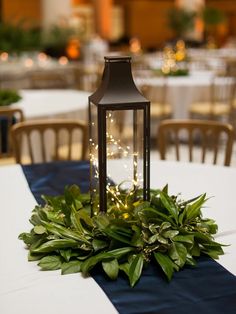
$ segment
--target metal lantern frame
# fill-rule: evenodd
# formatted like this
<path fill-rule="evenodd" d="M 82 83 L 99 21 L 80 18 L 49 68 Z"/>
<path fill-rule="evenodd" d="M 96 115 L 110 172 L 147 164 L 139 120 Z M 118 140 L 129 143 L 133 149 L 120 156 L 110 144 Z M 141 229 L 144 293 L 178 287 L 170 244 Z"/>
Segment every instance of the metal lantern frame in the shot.
<path fill-rule="evenodd" d="M 150 190 L 150 103 L 139 91 L 136 87 L 133 80 L 131 70 L 131 57 L 105 57 L 105 66 L 101 85 L 95 93 L 89 97 L 89 126 L 90 140 L 92 135 L 92 106 L 96 105 L 97 113 L 97 128 L 98 162 L 98 171 L 99 201 L 99 211 L 107 212 L 107 140 L 106 136 L 107 132 L 107 112 L 114 111 L 133 110 L 133 150 L 136 150 L 138 138 L 137 137 L 137 110 L 142 110 L 143 134 L 143 172 L 143 200 L 149 200 Z M 94 166 L 91 161 L 90 166 L 90 183 L 94 178 L 92 168 Z M 91 155 L 91 144 L 90 146 L 90 157 Z M 112 68 L 115 64 L 115 70 Z"/>

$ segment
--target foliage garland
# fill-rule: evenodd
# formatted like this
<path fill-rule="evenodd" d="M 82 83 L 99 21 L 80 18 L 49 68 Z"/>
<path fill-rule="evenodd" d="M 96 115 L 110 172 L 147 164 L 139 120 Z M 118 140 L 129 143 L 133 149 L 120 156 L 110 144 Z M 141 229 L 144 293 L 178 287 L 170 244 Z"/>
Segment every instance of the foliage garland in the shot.
<path fill-rule="evenodd" d="M 18 236 L 27 246 L 29 250 L 28 261 L 40 260 L 38 264 L 43 270 L 52 270 L 61 269 L 62 274 L 81 272 L 86 275 L 98 264 L 102 264 L 102 268 L 109 278 L 113 280 L 117 278 L 119 271 L 123 271 L 128 277 L 130 285 L 134 286 L 140 278 L 144 265 L 153 260 L 160 266 L 170 282 L 174 272 L 178 271 L 186 265 L 196 265 L 195 257 L 205 254 L 215 259 L 223 253 L 222 245 L 214 241 L 213 235 L 217 232 L 217 226 L 213 220 L 202 218 L 201 209 L 206 201 L 206 193 L 193 199 L 186 201 L 181 200 L 179 195 L 172 196 L 168 195 L 168 185 L 161 190 L 151 190 L 151 198 L 149 202 L 141 200 L 141 191 L 136 191 L 136 200 L 133 199 L 133 193 L 129 194 L 121 190 L 120 197 L 126 205 L 118 208 L 111 200 L 112 195 L 108 195 L 110 201 L 107 213 L 99 213 L 91 218 L 90 194 L 81 194 L 78 186 L 74 185 L 65 188 L 64 194 L 59 196 L 42 196 L 46 203 L 42 206 L 35 206 L 30 221 L 34 228 L 28 233 L 22 233 Z"/>

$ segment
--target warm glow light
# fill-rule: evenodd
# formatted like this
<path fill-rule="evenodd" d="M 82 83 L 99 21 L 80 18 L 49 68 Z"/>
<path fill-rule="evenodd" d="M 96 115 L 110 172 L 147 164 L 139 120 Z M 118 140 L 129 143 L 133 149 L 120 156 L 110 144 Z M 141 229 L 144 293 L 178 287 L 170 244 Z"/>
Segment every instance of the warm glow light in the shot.
<path fill-rule="evenodd" d="M 78 39 L 71 39 L 68 44 L 66 48 L 66 52 L 67 56 L 71 59 L 74 59 L 75 60 L 79 58 L 80 54 L 80 43 Z"/>
<path fill-rule="evenodd" d="M 129 43 L 130 47 L 130 51 L 135 54 L 140 53 L 142 49 L 141 48 L 141 44 L 139 39 L 135 37 L 133 38 L 131 38 Z"/>
<path fill-rule="evenodd" d="M 64 56 L 61 56 L 58 61 L 60 65 L 64 65 L 68 64 L 68 58 Z"/>
<path fill-rule="evenodd" d="M 9 56 L 7 52 L 2 52 L 0 55 L 0 60 L 3 61 L 7 61 Z"/>
<path fill-rule="evenodd" d="M 40 52 L 37 57 L 40 62 L 45 62 L 46 61 L 48 57 L 45 53 L 41 52 Z"/>
<path fill-rule="evenodd" d="M 24 62 L 25 67 L 29 68 L 33 66 L 34 62 L 31 58 L 27 58 Z"/>

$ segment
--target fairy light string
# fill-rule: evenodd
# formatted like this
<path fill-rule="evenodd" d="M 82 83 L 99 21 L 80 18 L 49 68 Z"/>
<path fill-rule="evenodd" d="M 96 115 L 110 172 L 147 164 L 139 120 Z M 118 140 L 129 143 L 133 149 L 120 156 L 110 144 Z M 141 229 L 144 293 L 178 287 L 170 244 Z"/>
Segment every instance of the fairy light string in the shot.
<path fill-rule="evenodd" d="M 143 180 L 141 173 L 138 173 L 138 159 L 139 155 L 138 151 L 132 152 L 132 148 L 121 140 L 122 135 L 117 125 L 113 112 L 108 112 L 106 116 L 107 124 L 106 140 L 107 142 L 107 160 L 122 159 L 122 163 L 123 169 L 127 174 L 127 179 L 120 183 L 114 183 L 112 180 L 112 175 L 108 168 L 107 179 L 107 186 L 106 184 L 107 193 L 110 197 L 109 200 L 114 203 L 118 210 L 128 210 L 129 204 L 129 200 L 134 194 L 141 184 Z M 94 171 L 94 177 L 95 183 L 93 186 L 93 192 L 95 195 L 98 194 L 98 189 L 97 185 L 99 177 L 98 166 L 98 146 L 95 141 L 97 137 L 89 139 L 90 145 L 90 162 L 92 163 Z M 131 156 L 133 160 L 132 165 L 128 165 Z M 92 122 L 92 128 L 95 128 L 95 124 L 96 123 Z M 130 184 L 131 182 L 131 187 L 127 188 L 126 186 Z M 99 204 L 96 204 L 98 210 L 99 208 Z M 123 190 L 122 185 L 126 187 Z"/>

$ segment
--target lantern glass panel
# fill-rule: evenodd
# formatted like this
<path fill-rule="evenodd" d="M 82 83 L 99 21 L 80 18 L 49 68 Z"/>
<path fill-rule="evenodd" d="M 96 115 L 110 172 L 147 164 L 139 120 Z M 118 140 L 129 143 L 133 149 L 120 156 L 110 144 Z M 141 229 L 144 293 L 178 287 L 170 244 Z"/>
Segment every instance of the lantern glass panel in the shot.
<path fill-rule="evenodd" d="M 97 106 L 91 102 L 89 104 L 90 126 L 90 136 L 89 140 L 90 158 L 90 164 L 91 162 L 90 171 L 90 188 L 91 198 L 93 205 L 93 207 L 98 209 L 99 201 L 99 183 L 98 162 L 98 134 L 97 129 L 98 131 L 97 118 Z"/>
<path fill-rule="evenodd" d="M 124 110 L 106 111 L 106 139 L 107 161 L 107 191 L 113 193 L 119 190 L 118 186 L 123 190 L 131 192 L 139 188 L 143 188 L 143 146 L 144 142 L 143 125 L 143 115 L 144 113 L 142 109 L 134 110 Z M 120 201 L 118 193 L 117 197 L 112 198 L 118 207 Z M 114 185 L 116 188 L 114 191 Z"/>

